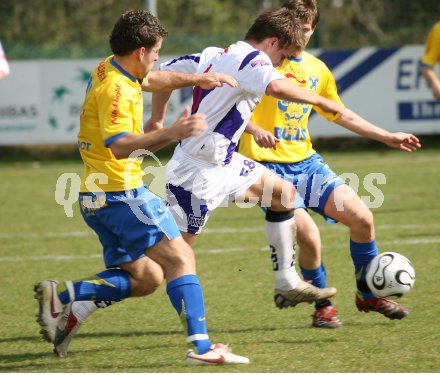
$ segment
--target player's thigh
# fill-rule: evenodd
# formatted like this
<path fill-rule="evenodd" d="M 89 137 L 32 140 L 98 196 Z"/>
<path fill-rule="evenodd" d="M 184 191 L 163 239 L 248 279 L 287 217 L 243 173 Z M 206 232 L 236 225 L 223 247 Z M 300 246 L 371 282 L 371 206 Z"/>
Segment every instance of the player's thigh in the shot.
<path fill-rule="evenodd" d="M 274 211 L 284 211 L 293 209 L 295 200 L 295 188 L 291 183 L 278 176 L 270 170 L 266 170 L 260 177 L 258 181 L 252 185 L 244 192 L 243 196 L 244 202 L 251 202 L 258 200 L 259 204 Z"/>
<path fill-rule="evenodd" d="M 350 227 L 356 226 L 358 223 L 372 225 L 372 213 L 363 201 L 349 185 L 344 184 L 336 187 L 331 193 L 324 207 L 324 211 L 325 215 L 334 219 Z"/>

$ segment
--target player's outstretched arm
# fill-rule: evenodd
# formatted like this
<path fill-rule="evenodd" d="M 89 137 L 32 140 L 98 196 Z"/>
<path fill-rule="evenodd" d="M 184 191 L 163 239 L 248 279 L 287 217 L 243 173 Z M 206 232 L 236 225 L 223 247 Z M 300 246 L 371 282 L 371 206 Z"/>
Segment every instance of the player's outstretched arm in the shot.
<path fill-rule="evenodd" d="M 160 149 L 173 142 L 181 140 L 191 136 L 199 136 L 207 127 L 204 114 L 198 114 L 190 115 L 190 110 L 188 105 L 185 110 L 174 124 L 169 127 L 151 131 L 144 134 L 129 134 L 117 140 L 110 144 L 110 148 L 117 159 L 121 159 L 128 158 L 133 151 L 145 149 L 151 152 L 155 152 Z"/>
<path fill-rule="evenodd" d="M 211 89 L 217 87 L 222 87 L 225 83 L 232 87 L 236 87 L 237 83 L 235 79 L 228 75 L 219 73 L 183 73 L 164 71 L 151 71 L 144 80 L 142 84 L 142 91 L 152 92 L 168 90 L 167 91 L 190 86 L 199 86 L 204 89 Z"/>
<path fill-rule="evenodd" d="M 277 79 L 270 82 L 266 89 L 266 94 L 274 97 L 278 99 L 287 100 L 294 102 L 298 102 L 310 104 L 320 107 L 323 111 L 337 115 L 342 115 L 344 109 L 341 104 L 318 95 L 313 94 L 298 86 L 286 79 Z"/>
<path fill-rule="evenodd" d="M 436 75 L 434 68 L 429 66 L 426 66 L 421 69 L 421 71 L 427 82 L 431 88 L 433 96 L 435 99 L 440 100 L 440 81 Z"/>
<path fill-rule="evenodd" d="M 277 149 L 277 144 L 279 141 L 271 132 L 267 131 L 251 121 L 250 120 L 245 129 L 245 131 L 253 136 L 254 140 L 257 144 L 259 146 L 263 148 L 270 148 Z"/>
<path fill-rule="evenodd" d="M 421 147 L 419 139 L 413 134 L 398 132 L 393 133 L 379 127 L 369 122 L 354 112 L 346 108 L 341 116 L 334 121 L 334 122 L 350 131 L 362 136 L 382 142 L 390 147 L 410 152 L 415 151 Z"/>

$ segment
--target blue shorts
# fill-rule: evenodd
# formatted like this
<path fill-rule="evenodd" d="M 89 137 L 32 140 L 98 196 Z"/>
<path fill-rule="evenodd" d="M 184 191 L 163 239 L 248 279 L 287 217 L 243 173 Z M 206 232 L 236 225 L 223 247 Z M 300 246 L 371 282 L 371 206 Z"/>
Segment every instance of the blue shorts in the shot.
<path fill-rule="evenodd" d="M 295 163 L 279 163 L 259 162 L 284 179 L 294 184 L 297 190 L 295 204 L 295 208 L 309 208 L 323 216 L 329 223 L 336 223 L 334 219 L 325 216 L 324 212 L 324 208 L 329 198 L 329 196 L 336 187 L 340 185 L 346 184 L 346 182 L 333 172 L 317 152 L 305 160 Z"/>
<path fill-rule="evenodd" d="M 136 260 L 145 256 L 146 250 L 162 240 L 164 235 L 170 240 L 181 235 L 173 217 L 161 199 L 144 186 L 127 192 L 91 193 L 80 193 L 79 198 L 80 211 L 85 221 L 97 234 L 102 245 L 105 264 L 107 268 L 119 266 L 120 264 Z"/>

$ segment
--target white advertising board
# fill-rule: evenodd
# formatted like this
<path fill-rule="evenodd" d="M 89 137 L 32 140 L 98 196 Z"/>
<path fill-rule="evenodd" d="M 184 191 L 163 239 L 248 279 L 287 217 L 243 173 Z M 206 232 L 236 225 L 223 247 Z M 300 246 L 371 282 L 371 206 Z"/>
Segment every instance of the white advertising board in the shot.
<path fill-rule="evenodd" d="M 341 97 L 345 105 L 370 121 L 391 131 L 405 131 L 417 134 L 432 134 L 440 132 L 440 102 L 432 99 L 431 93 L 418 68 L 418 62 L 424 47 L 420 45 L 390 49 L 364 48 L 354 50 L 310 51 L 325 61 L 334 74 Z M 44 60 L 10 61 L 11 74 L 0 81 L 0 145 L 63 143 L 75 143 L 79 125 L 79 112 L 91 70 L 99 63 L 100 59 L 86 59 L 84 60 Z M 316 114 L 311 117 L 310 129 L 311 137 L 352 136 L 353 134 L 323 119 Z M 173 93 L 168 109 L 166 124 L 171 124 L 191 101 L 192 89 L 188 88 Z M 144 121 L 148 119 L 151 102 L 151 95 L 146 93 L 144 97 Z M 163 56 L 160 61 L 168 60 L 174 56 Z"/>

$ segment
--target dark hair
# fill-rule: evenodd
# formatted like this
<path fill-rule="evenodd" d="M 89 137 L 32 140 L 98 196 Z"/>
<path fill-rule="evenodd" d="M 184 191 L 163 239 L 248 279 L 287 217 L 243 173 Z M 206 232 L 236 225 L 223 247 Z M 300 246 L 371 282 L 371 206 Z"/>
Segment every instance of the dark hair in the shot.
<path fill-rule="evenodd" d="M 319 11 L 317 5 L 317 0 L 286 0 L 282 6 L 292 11 L 295 17 L 300 19 L 303 23 L 306 22 L 310 22 L 313 28 L 316 26 L 319 20 Z"/>
<path fill-rule="evenodd" d="M 259 15 L 247 33 L 244 39 L 260 42 L 267 38 L 275 37 L 279 39 L 281 48 L 296 46 L 302 49 L 305 49 L 305 39 L 302 24 L 299 19 L 295 18 L 293 12 L 284 7 L 274 10 L 266 11 Z"/>
<path fill-rule="evenodd" d="M 114 26 L 109 39 L 111 49 L 114 55 L 122 56 L 126 55 L 139 48 L 144 47 L 149 50 L 157 43 L 160 38 L 164 38 L 168 35 L 167 31 L 162 27 L 158 19 L 146 10 L 130 10 L 122 14 Z"/>

